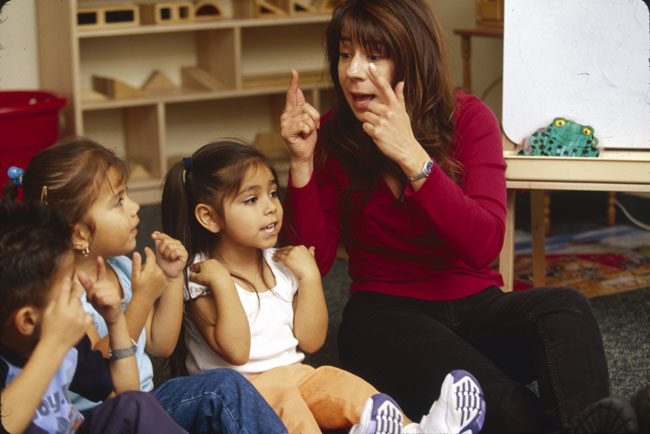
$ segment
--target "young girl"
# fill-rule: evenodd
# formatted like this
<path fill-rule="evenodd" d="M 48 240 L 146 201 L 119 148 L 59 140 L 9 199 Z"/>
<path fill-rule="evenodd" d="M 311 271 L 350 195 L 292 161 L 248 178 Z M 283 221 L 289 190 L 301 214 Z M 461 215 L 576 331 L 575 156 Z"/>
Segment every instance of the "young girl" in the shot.
<path fill-rule="evenodd" d="M 109 258 L 107 278 L 122 289 L 122 305 L 136 353 L 142 390 L 151 391 L 171 417 L 188 432 L 285 432 L 283 425 L 269 406 L 242 376 L 231 370 L 210 370 L 199 376 L 173 378 L 154 390 L 152 364 L 146 352 L 163 357 L 169 356 L 177 343 L 182 317 L 183 269 L 187 259 L 187 252 L 179 242 L 160 232 L 152 233 L 157 253 L 146 247 L 144 260 L 139 253 L 133 253 L 133 262 L 125 255 L 136 247 L 139 205 L 128 197 L 126 189 L 128 170 L 126 163 L 106 148 L 89 140 L 79 139 L 45 149 L 30 160 L 23 179 L 24 201 L 41 201 L 60 210 L 72 227 L 76 269 L 90 276 L 97 276 L 97 257 Z M 85 309 L 92 314 L 94 326 L 89 333 L 94 348 L 101 349 L 108 358 L 107 331 L 105 320 L 86 302 Z M 82 404 L 88 409 L 95 404 L 87 401 Z"/>
<path fill-rule="evenodd" d="M 402 413 L 394 401 L 357 376 L 332 366 L 315 368 L 302 364 L 303 351 L 314 352 L 322 346 L 326 335 L 328 318 L 320 274 L 313 257 L 314 251 L 303 246 L 275 247 L 282 224 L 283 210 L 278 197 L 278 182 L 276 173 L 268 160 L 253 148 L 235 140 L 222 140 L 207 145 L 171 168 L 166 177 L 163 191 L 162 214 L 164 231 L 183 242 L 189 252 L 188 282 L 185 292 L 185 341 L 188 352 L 185 366 L 192 375 L 217 367 L 232 367 L 247 376 L 282 419 L 289 431 L 312 433 L 359 424 L 354 432 L 399 432 L 402 427 Z M 477 433 L 482 425 L 485 410 L 480 389 L 470 374 L 458 371 L 448 377 L 444 399 L 418 424 L 409 424 L 408 431 L 451 432 L 465 429 Z"/>

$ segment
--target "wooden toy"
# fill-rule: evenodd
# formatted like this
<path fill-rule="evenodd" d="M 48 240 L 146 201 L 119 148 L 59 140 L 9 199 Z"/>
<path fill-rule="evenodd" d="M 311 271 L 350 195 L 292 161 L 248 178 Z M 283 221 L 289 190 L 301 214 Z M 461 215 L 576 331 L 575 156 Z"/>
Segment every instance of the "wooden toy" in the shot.
<path fill-rule="evenodd" d="M 225 18 L 220 8 L 216 2 L 212 0 L 201 0 L 194 2 L 194 20 L 198 21 L 202 21 L 220 19 Z M 237 2 L 232 3 L 239 3 L 239 1 L 235 1 Z"/>
<path fill-rule="evenodd" d="M 150 75 L 145 82 L 142 87 L 142 89 L 148 92 L 152 91 L 156 92 L 174 90 L 178 88 L 173 81 L 165 74 L 161 71 L 155 70 Z"/>
<path fill-rule="evenodd" d="M 133 87 L 119 80 L 111 78 L 92 75 L 92 88 L 97 92 L 99 92 L 113 99 L 121 99 L 134 98 L 146 96 L 146 92 L 142 90 Z"/>
<path fill-rule="evenodd" d="M 136 26 L 140 24 L 139 9 L 134 5 L 114 5 L 112 6 L 103 6 L 79 8 L 76 14 L 78 28 L 123 27 Z"/>
<path fill-rule="evenodd" d="M 159 24 L 168 23 L 189 22 L 194 19 L 194 5 L 189 1 L 177 1 L 173 2 L 163 2 L 139 5 L 140 15 L 140 20 L 142 24 Z"/>

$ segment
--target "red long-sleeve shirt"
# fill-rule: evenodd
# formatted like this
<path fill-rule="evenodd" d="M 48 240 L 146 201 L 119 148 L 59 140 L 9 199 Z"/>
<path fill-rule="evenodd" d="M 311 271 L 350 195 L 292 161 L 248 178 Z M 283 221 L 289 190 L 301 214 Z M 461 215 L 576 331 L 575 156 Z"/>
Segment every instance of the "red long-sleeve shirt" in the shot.
<path fill-rule="evenodd" d="M 395 198 L 384 181 L 373 191 L 365 207 L 346 207 L 344 217 L 342 203 L 347 183 L 339 161 L 333 156 L 328 157 L 323 167 L 316 169 L 308 184 L 301 188 L 294 187 L 290 180 L 285 199 L 285 231 L 290 243 L 315 246 L 317 262 L 322 273 L 328 272 L 335 258 L 340 239 L 341 218 L 345 218 L 346 229 L 343 233 L 343 241 L 349 257 L 349 273 L 352 280 L 350 291 L 370 291 L 427 300 L 450 300 L 473 294 L 489 286 L 503 284 L 501 276 L 490 269 L 490 263 L 499 255 L 503 241 L 506 210 L 505 163 L 503 157 L 500 127 L 492 111 L 478 98 L 457 92 L 458 106 L 456 111 L 455 156 L 463 164 L 465 171 L 461 187 L 453 182 L 437 165 L 417 192 L 407 185 L 403 202 L 395 204 Z"/>

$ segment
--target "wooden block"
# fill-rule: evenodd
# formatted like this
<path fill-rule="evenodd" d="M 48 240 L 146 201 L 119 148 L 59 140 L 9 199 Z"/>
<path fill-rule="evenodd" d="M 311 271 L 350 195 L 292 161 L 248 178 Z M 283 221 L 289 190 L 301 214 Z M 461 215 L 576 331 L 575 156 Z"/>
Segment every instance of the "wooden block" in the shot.
<path fill-rule="evenodd" d="M 80 91 L 81 96 L 81 100 L 85 102 L 96 101 L 100 101 L 108 99 L 107 95 L 101 93 L 87 88 L 81 88 Z"/>
<path fill-rule="evenodd" d="M 216 77 L 199 67 L 192 66 L 190 67 L 181 67 L 181 74 L 182 86 L 186 88 L 215 91 L 227 89 Z"/>
<path fill-rule="evenodd" d="M 288 15 L 290 10 L 290 0 L 239 0 L 233 4 L 236 18 L 259 18 L 283 16 Z"/>
<path fill-rule="evenodd" d="M 194 19 L 194 5 L 188 1 L 178 1 L 174 2 L 164 2 L 139 5 L 140 17 L 141 24 L 159 24 L 170 23 L 189 22 Z"/>
<path fill-rule="evenodd" d="M 94 90 L 108 96 L 109 98 L 118 99 L 136 98 L 146 96 L 146 92 L 128 85 L 116 79 L 92 75 L 92 86 Z"/>
<path fill-rule="evenodd" d="M 173 81 L 165 74 L 161 71 L 155 70 L 150 75 L 145 82 L 142 87 L 143 90 L 150 91 L 161 91 L 174 90 L 178 88 Z"/>
<path fill-rule="evenodd" d="M 77 27 L 82 28 L 120 27 L 128 27 L 140 25 L 139 8 L 134 5 L 115 5 L 113 6 L 102 6 L 83 8 L 77 9 Z"/>
<path fill-rule="evenodd" d="M 291 0 L 290 11 L 291 15 L 302 15 L 318 13 L 319 9 L 313 5 L 308 2 L 301 0 Z"/>
<path fill-rule="evenodd" d="M 193 16 L 195 21 L 204 21 L 220 19 L 225 18 L 220 8 L 216 2 L 212 0 L 202 0 L 195 2 Z"/>

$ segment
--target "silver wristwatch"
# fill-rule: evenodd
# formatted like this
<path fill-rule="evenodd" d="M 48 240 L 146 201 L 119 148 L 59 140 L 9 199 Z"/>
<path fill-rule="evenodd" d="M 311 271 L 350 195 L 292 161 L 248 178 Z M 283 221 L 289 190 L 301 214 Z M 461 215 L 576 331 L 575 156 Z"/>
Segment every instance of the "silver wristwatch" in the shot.
<path fill-rule="evenodd" d="M 424 164 L 422 169 L 418 174 L 411 176 L 408 177 L 408 180 L 412 182 L 429 176 L 434 166 L 434 163 L 431 159 Z"/>
<path fill-rule="evenodd" d="M 137 353 L 137 345 L 135 341 L 131 338 L 132 345 L 128 347 L 114 350 L 109 348 L 109 358 L 112 360 L 116 360 L 128 357 Z"/>

